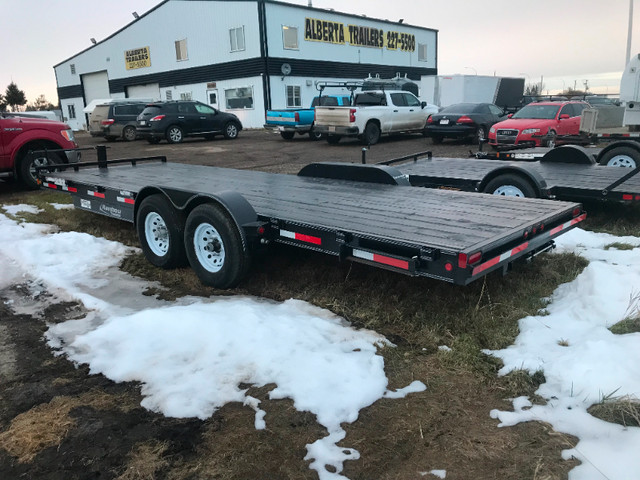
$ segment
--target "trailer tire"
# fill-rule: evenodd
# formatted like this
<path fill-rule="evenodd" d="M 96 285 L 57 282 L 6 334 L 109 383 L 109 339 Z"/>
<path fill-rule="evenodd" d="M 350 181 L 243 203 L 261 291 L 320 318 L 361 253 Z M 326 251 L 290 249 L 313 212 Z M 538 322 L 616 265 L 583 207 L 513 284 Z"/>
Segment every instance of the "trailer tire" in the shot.
<path fill-rule="evenodd" d="M 285 131 L 281 131 L 280 134 L 282 138 L 286 140 L 290 140 L 294 138 L 295 132 Z"/>
<path fill-rule="evenodd" d="M 484 192 L 495 195 L 509 196 L 533 198 L 537 197 L 535 190 L 530 182 L 518 175 L 510 174 L 504 174 L 498 176 L 490 181 L 488 183 L 484 189 Z"/>
<path fill-rule="evenodd" d="M 183 235 L 184 218 L 182 214 L 174 208 L 162 194 L 154 194 L 144 199 L 137 212 L 136 219 L 136 227 L 140 244 L 145 256 L 150 263 L 157 267 L 168 269 L 186 265 L 186 258 Z"/>
<path fill-rule="evenodd" d="M 329 134 L 330 135 L 327 135 L 326 139 L 329 144 L 334 145 L 338 144 L 340 142 L 341 136 L 337 135 L 333 135 Z"/>
<path fill-rule="evenodd" d="M 640 166 L 640 152 L 630 147 L 618 147 L 606 152 L 599 161 L 600 164 L 605 166 L 633 168 Z"/>
<path fill-rule="evenodd" d="M 377 144 L 380 139 L 381 134 L 379 125 L 373 121 L 369 121 L 365 127 L 364 132 L 362 136 L 361 143 L 364 145 L 373 145 Z"/>
<path fill-rule="evenodd" d="M 18 172 L 21 182 L 28 188 L 34 190 L 39 188 L 35 167 L 59 165 L 63 163 L 61 156 L 57 153 L 33 155 L 28 152 L 23 155 L 19 161 Z M 49 170 L 51 172 L 55 171 L 55 167 Z"/>
<path fill-rule="evenodd" d="M 184 239 L 187 257 L 191 266 L 203 284 L 222 289 L 234 287 L 244 276 L 249 266 L 250 260 L 249 254 L 243 244 L 241 236 L 235 224 L 222 208 L 209 202 L 194 208 L 186 220 Z"/>
<path fill-rule="evenodd" d="M 181 143 L 184 138 L 184 134 L 182 129 L 177 125 L 172 125 L 166 129 L 166 138 L 169 143 L 174 144 Z"/>

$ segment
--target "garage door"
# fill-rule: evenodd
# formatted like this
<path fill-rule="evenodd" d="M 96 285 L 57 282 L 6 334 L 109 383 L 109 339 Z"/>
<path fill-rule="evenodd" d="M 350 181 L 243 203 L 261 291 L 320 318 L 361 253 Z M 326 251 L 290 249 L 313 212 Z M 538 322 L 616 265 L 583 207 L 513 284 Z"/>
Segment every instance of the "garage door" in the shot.
<path fill-rule="evenodd" d="M 160 92 L 158 83 L 150 83 L 152 84 L 134 85 L 126 87 L 127 98 L 140 98 L 158 100 L 160 99 Z"/>
<path fill-rule="evenodd" d="M 111 97 L 109 89 L 108 76 L 107 71 L 96 72 L 82 75 L 82 83 L 84 91 L 85 104 L 89 104 L 92 100 L 99 99 L 107 99 Z"/>

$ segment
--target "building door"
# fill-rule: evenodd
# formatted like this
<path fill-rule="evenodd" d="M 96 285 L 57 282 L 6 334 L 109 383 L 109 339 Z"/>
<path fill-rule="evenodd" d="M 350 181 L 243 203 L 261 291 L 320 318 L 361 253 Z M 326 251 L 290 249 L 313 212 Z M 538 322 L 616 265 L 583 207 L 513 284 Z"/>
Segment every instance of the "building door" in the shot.
<path fill-rule="evenodd" d="M 207 98 L 208 104 L 214 108 L 218 109 L 218 90 L 216 89 L 211 89 L 207 90 Z"/>
<path fill-rule="evenodd" d="M 127 98 L 138 99 L 143 99 L 146 101 L 155 101 L 160 99 L 160 91 L 158 83 L 149 83 L 151 84 L 132 85 L 126 87 L 126 94 Z"/>

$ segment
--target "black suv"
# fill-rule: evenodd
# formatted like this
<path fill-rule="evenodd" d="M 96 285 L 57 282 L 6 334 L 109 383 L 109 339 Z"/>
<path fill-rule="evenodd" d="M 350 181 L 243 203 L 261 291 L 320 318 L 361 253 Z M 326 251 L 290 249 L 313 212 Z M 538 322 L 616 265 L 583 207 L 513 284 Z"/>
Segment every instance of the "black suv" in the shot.
<path fill-rule="evenodd" d="M 170 143 L 181 143 L 186 136 L 201 136 L 211 140 L 215 135 L 223 135 L 227 139 L 236 139 L 243 126 L 237 116 L 217 110 L 210 106 L 196 101 L 170 101 L 148 104 L 137 119 L 137 133 L 151 143 L 157 143 L 164 138 Z"/>

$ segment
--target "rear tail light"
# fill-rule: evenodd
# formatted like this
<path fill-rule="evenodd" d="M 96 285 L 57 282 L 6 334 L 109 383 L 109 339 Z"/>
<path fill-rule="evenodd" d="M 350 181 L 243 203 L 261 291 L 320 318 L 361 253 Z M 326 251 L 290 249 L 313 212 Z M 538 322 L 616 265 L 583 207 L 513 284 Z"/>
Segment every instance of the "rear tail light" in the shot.
<path fill-rule="evenodd" d="M 350 112 L 349 121 L 352 123 L 356 121 L 355 115 L 356 111 L 356 109 L 350 109 Z"/>
<path fill-rule="evenodd" d="M 113 119 L 106 119 L 101 121 L 101 125 L 106 126 L 107 126 L 111 125 L 115 123 L 115 120 Z"/>
<path fill-rule="evenodd" d="M 473 120 L 467 116 L 461 116 L 457 121 L 458 124 L 465 123 L 473 123 Z"/>
<path fill-rule="evenodd" d="M 165 116 L 166 115 L 158 115 L 150 119 L 150 121 L 158 121 L 162 120 Z"/>
<path fill-rule="evenodd" d="M 432 122 L 433 124 L 433 120 L 432 115 L 429 115 L 428 120 L 427 118 L 427 123 L 431 124 Z"/>
<path fill-rule="evenodd" d="M 298 123 L 300 120 L 299 116 L 299 112 L 295 112 L 294 118 L 296 123 Z"/>
<path fill-rule="evenodd" d="M 465 269 L 469 265 L 473 265 L 477 263 L 481 260 L 482 256 L 482 252 L 475 252 L 474 254 L 468 255 L 464 253 L 460 253 L 458 256 L 458 268 Z"/>
<path fill-rule="evenodd" d="M 576 217 L 580 215 L 582 211 L 580 207 L 577 207 L 573 209 L 572 213 L 573 217 Z"/>

